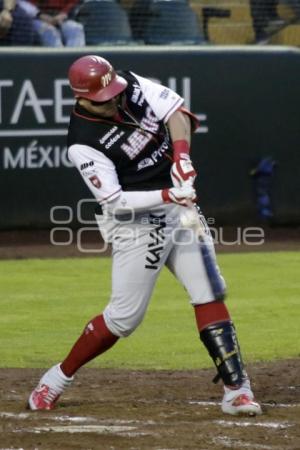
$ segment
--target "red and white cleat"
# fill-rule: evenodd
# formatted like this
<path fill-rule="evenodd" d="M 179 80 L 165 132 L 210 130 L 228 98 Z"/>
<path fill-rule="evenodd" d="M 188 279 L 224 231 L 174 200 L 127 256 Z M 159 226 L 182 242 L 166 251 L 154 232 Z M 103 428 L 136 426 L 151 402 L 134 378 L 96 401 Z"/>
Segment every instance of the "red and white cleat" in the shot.
<path fill-rule="evenodd" d="M 66 377 L 61 370 L 59 364 L 54 366 L 45 373 L 39 382 L 37 386 L 32 392 L 29 397 L 28 402 L 28 408 L 32 410 L 50 410 L 54 408 L 57 401 L 60 396 L 66 387 L 70 385 L 73 380 L 73 377 L 71 378 Z"/>
<path fill-rule="evenodd" d="M 32 392 L 30 396 L 28 401 L 28 405 L 31 410 L 50 410 L 54 408 L 55 404 L 58 399 L 60 395 L 55 390 L 44 384 L 39 384 Z"/>
<path fill-rule="evenodd" d="M 253 391 L 252 393 L 250 382 L 248 378 L 244 380 L 244 381 L 241 387 L 237 389 L 231 389 L 224 385 L 224 396 L 222 402 L 221 408 L 224 413 L 232 415 L 243 415 L 254 416 L 262 414 L 262 410 L 260 404 L 255 401 Z"/>
<path fill-rule="evenodd" d="M 254 416 L 262 414 L 261 405 L 252 398 L 246 394 L 241 394 L 231 400 L 226 401 L 223 397 L 222 406 L 222 412 L 233 415 L 243 415 Z"/>

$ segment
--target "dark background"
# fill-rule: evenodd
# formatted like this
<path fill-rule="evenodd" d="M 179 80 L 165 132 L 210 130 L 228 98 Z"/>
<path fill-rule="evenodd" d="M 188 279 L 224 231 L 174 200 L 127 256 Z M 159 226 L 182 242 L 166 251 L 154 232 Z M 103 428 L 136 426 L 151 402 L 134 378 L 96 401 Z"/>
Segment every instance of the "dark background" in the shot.
<path fill-rule="evenodd" d="M 201 124 L 208 127 L 208 133 L 194 134 L 192 156 L 199 173 L 196 184 L 200 204 L 205 214 L 215 219 L 217 225 L 228 224 L 254 224 L 260 221 L 257 211 L 252 180 L 249 173 L 261 158 L 271 156 L 277 163 L 271 182 L 271 197 L 274 216 L 271 222 L 275 225 L 295 225 L 300 223 L 299 195 L 300 133 L 299 107 L 300 103 L 300 52 L 292 49 L 219 49 L 148 51 L 128 48 L 127 50 L 93 52 L 109 59 L 116 68 L 129 69 L 147 77 L 155 78 L 167 85 L 170 77 L 176 78 L 178 94 L 183 95 L 183 78 L 191 79 L 191 111 L 207 115 L 207 120 Z M 66 144 L 66 136 L 3 136 L 6 131 L 34 129 L 40 130 L 55 129 L 65 130 L 68 123 L 56 123 L 54 105 L 41 105 L 47 123 L 38 124 L 27 97 L 17 124 L 10 124 L 24 80 L 31 80 L 39 100 L 54 99 L 54 79 L 66 80 L 69 66 L 78 57 L 92 52 L 47 52 L 25 53 L 12 51 L 8 53 L 0 53 L 1 80 L 13 80 L 13 86 L 1 88 L 0 183 L 0 229 L 33 228 L 50 228 L 50 207 L 57 205 L 68 205 L 74 212 L 73 226 L 77 226 L 76 213 L 77 201 L 92 197 L 75 169 L 63 166 L 50 168 L 4 168 L 4 150 L 7 146 L 15 156 L 22 146 L 26 151 L 33 140 L 37 146 L 58 146 L 61 150 Z M 63 94 L 69 101 L 72 97 L 71 90 L 64 85 Z M 63 106 L 63 115 L 67 117 L 72 105 Z"/>

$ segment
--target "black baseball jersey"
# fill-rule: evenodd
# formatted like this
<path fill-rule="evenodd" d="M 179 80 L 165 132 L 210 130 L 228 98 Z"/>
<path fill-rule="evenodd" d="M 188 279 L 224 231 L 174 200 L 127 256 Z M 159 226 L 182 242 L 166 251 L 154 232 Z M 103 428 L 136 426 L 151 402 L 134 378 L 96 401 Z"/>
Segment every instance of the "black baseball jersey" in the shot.
<path fill-rule="evenodd" d="M 170 171 L 172 160 L 172 148 L 169 133 L 166 124 L 169 118 L 182 104 L 183 100 L 180 96 L 170 89 L 130 72 L 118 72 L 121 76 L 127 80 L 128 85 L 123 94 L 122 105 L 119 109 L 119 116 L 117 120 L 101 118 L 91 114 L 77 103 L 72 113 L 69 127 L 68 140 L 69 157 L 80 171 L 85 181 L 100 203 L 113 198 L 115 193 L 121 191 L 143 191 L 161 189 L 172 186 Z"/>

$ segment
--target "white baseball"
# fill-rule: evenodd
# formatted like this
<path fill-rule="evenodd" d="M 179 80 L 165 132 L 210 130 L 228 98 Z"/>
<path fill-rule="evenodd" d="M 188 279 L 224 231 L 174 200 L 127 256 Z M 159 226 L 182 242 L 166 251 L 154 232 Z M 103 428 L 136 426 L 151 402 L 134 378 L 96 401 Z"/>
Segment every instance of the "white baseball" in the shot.
<path fill-rule="evenodd" d="M 192 209 L 186 208 L 186 210 L 182 211 L 180 215 L 180 222 L 183 228 L 190 228 L 194 226 L 197 222 L 198 221 L 198 217 L 196 211 Z"/>

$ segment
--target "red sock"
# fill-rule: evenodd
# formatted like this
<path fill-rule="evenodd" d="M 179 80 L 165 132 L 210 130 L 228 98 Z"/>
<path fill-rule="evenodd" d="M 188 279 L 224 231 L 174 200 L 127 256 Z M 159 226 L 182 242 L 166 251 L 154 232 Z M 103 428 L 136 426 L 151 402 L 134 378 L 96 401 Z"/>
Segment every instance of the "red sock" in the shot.
<path fill-rule="evenodd" d="M 107 350 L 113 346 L 119 338 L 111 333 L 107 327 L 103 318 L 103 315 L 99 315 L 89 322 L 84 330 L 83 334 L 79 338 L 73 347 L 66 359 L 61 363 L 61 369 L 66 376 L 71 377 L 81 366 Z"/>
<path fill-rule="evenodd" d="M 197 325 L 199 332 L 211 325 L 220 322 L 227 321 L 231 320 L 229 313 L 226 306 L 223 302 L 217 301 L 212 302 L 199 305 L 194 307 Z"/>

